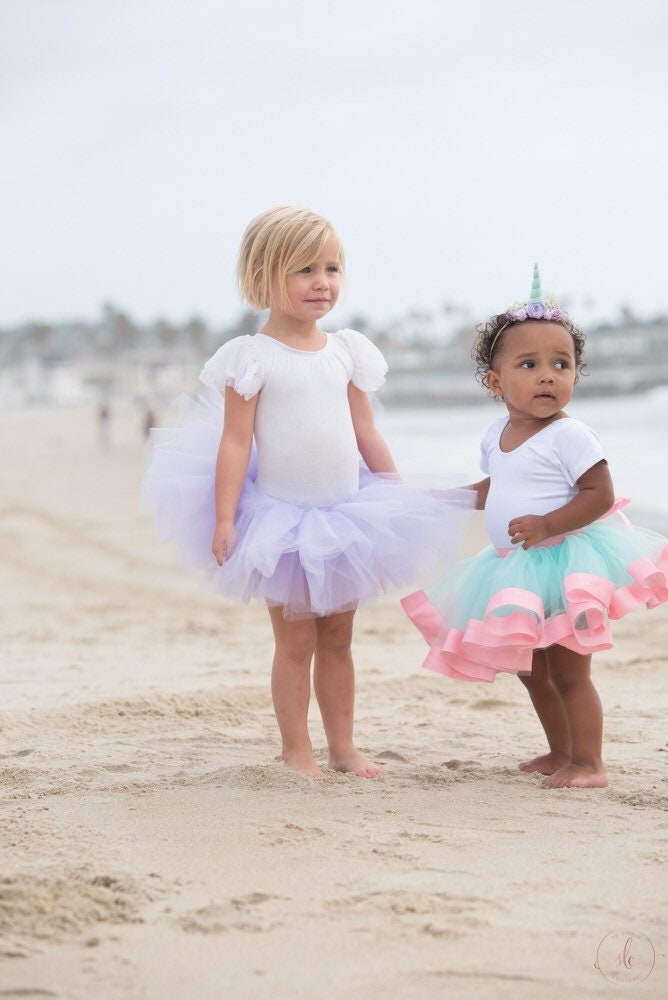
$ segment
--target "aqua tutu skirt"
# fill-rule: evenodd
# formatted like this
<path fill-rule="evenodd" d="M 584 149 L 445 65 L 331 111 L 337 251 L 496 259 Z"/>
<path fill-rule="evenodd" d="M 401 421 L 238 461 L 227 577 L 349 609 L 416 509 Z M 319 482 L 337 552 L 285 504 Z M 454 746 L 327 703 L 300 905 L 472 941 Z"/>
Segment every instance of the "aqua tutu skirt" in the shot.
<path fill-rule="evenodd" d="M 210 549 L 215 527 L 215 466 L 223 425 L 223 410 L 220 396 L 203 394 L 195 400 L 182 400 L 179 426 L 151 430 L 151 454 L 142 489 L 142 511 L 154 517 L 159 540 L 175 543 L 183 567 L 201 574 L 204 582 L 220 595 L 246 604 L 255 598 L 273 606 L 281 605 L 286 618 L 324 616 L 356 608 L 360 603 L 378 598 L 391 591 L 436 578 L 437 568 L 454 561 L 475 496 L 470 490 L 456 489 L 440 492 L 417 488 L 394 477 L 377 476 L 360 466 L 359 491 L 351 498 L 327 508 L 297 505 L 268 496 L 255 485 L 256 465 L 253 453 L 236 512 L 233 547 L 223 566 L 219 567 Z"/>
<path fill-rule="evenodd" d="M 668 600 L 668 540 L 651 530 L 634 527 L 618 509 L 629 501 L 619 500 L 610 514 L 586 528 L 530 549 L 498 550 L 490 546 L 473 558 L 462 561 L 431 590 L 415 592 L 402 600 L 403 607 L 431 648 L 423 665 L 428 669 L 463 680 L 492 682 L 498 672 L 518 673 L 531 671 L 533 651 L 557 644 L 584 655 L 612 647 L 610 624 L 642 604 L 651 609 Z"/>

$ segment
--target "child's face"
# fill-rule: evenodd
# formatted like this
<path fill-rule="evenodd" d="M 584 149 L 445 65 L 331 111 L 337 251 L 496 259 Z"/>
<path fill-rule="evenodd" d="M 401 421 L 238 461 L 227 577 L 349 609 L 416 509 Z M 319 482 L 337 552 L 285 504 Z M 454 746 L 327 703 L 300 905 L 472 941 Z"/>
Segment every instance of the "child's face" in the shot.
<path fill-rule="evenodd" d="M 556 416 L 570 400 L 577 377 L 574 346 L 570 333 L 558 323 L 549 321 L 528 321 L 518 323 L 507 330 L 493 369 L 487 373 L 487 384 L 496 395 L 503 396 L 510 415 L 539 420 Z"/>
<path fill-rule="evenodd" d="M 286 280 L 286 301 L 280 304 L 280 289 L 278 285 L 278 277 L 274 276 L 273 301 L 279 304 L 271 310 L 300 321 L 316 321 L 328 313 L 335 305 L 339 297 L 340 285 L 339 244 L 333 235 L 326 242 L 317 258 L 298 271 L 288 274 Z"/>

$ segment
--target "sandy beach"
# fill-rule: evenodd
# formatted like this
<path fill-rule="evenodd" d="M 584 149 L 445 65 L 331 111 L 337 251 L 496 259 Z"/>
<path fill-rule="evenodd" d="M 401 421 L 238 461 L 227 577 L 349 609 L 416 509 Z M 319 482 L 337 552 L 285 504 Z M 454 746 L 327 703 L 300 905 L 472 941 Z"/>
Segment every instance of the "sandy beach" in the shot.
<path fill-rule="evenodd" d="M 152 525 L 136 513 L 145 451 L 139 412 L 119 404 L 112 417 L 108 447 L 100 441 L 93 408 L 28 408 L 0 413 L 0 449 L 5 467 L 0 490 L 2 705 L 0 720 L 0 997 L 53 997 L 62 1000 L 276 1000 L 434 1000 L 446 997 L 500 1000 L 665 996 L 668 977 L 668 792 L 665 786 L 668 608 L 637 612 L 614 626 L 615 648 L 594 658 L 594 676 L 605 710 L 604 753 L 611 782 L 606 790 L 540 790 L 538 776 L 519 773 L 517 763 L 543 750 L 543 736 L 520 682 L 508 676 L 488 685 L 459 684 L 419 669 L 426 648 L 395 600 L 359 610 L 356 633 L 358 745 L 388 770 L 383 780 L 367 781 L 337 773 L 317 782 L 289 773 L 281 763 L 269 688 L 272 639 L 265 608 L 238 608 L 206 593 L 178 568 L 173 553 L 155 542 Z M 315 703 L 311 729 L 320 759 L 326 755 Z"/>

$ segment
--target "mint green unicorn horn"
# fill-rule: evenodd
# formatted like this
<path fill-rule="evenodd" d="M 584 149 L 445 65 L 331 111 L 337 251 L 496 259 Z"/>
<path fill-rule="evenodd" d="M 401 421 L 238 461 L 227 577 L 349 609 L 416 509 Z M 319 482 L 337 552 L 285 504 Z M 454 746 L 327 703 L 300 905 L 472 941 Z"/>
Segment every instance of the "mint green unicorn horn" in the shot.
<path fill-rule="evenodd" d="M 542 297 L 541 282 L 538 264 L 536 262 L 533 268 L 533 277 L 530 295 L 528 302 L 542 302 Z"/>

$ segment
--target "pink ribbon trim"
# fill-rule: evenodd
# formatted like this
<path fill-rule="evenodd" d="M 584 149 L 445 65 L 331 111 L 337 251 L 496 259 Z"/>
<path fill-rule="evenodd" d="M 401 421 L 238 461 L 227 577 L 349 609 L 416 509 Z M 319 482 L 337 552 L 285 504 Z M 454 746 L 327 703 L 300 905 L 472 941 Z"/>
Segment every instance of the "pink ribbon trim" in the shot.
<path fill-rule="evenodd" d="M 497 672 L 517 673 L 531 670 L 533 651 L 557 644 L 584 655 L 611 648 L 613 644 L 609 621 L 619 619 L 643 603 L 651 609 L 668 600 L 668 544 L 655 562 L 645 557 L 638 558 L 627 568 L 634 581 L 616 590 L 610 581 L 592 574 L 580 573 L 569 574 L 565 579 L 566 612 L 546 619 L 541 601 L 536 595 L 518 588 L 503 588 L 490 600 L 483 620 L 471 619 L 464 630 L 449 627 L 423 591 L 419 591 L 403 599 L 402 606 L 431 648 L 423 664 L 425 668 L 459 679 L 492 681 Z"/>

